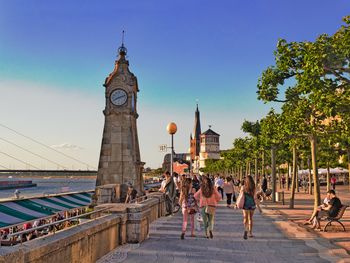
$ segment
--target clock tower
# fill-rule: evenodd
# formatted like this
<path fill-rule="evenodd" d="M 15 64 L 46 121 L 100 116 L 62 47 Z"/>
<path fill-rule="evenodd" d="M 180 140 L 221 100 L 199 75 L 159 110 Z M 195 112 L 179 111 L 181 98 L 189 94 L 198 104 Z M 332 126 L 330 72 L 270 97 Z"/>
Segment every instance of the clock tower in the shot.
<path fill-rule="evenodd" d="M 113 72 L 109 74 L 104 83 L 105 91 L 105 108 L 103 112 L 105 119 L 101 149 L 100 154 L 96 186 L 112 184 L 118 184 L 120 185 L 130 183 L 139 191 L 143 190 L 142 170 L 143 164 L 140 159 L 139 145 L 137 131 L 137 120 L 138 116 L 137 109 L 137 96 L 138 88 L 137 79 L 133 73 L 129 71 L 129 63 L 126 59 L 127 50 L 123 42 L 121 46 L 118 50 L 119 56 L 115 62 L 115 66 Z"/>

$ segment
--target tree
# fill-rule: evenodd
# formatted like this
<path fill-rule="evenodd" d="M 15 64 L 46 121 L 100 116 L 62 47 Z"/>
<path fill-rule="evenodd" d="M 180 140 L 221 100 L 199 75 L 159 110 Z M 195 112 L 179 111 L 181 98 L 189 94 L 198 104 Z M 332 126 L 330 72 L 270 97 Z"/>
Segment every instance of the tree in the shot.
<path fill-rule="evenodd" d="M 299 100 L 306 100 L 305 106 L 309 108 L 309 113 L 305 118 L 305 122 L 310 124 L 310 131 L 308 134 L 310 140 L 314 181 L 315 211 L 320 202 L 320 196 L 317 169 L 317 136 L 324 131 L 322 123 L 326 118 L 334 118 L 338 114 L 344 117 L 344 115 L 348 116 L 350 104 L 349 103 L 350 94 L 349 63 L 350 54 L 349 50 L 350 42 L 350 31 L 349 27 L 350 21 L 349 16 L 343 20 L 347 23 L 339 29 L 334 35 L 330 36 L 324 34 L 318 37 L 315 42 L 288 42 L 283 39 L 279 41 L 275 52 L 276 64 L 266 69 L 259 80 L 258 85 L 258 98 L 266 102 L 270 101 L 287 102 L 296 98 Z M 290 80 L 296 84 L 292 87 L 285 87 L 285 80 Z M 285 98 L 279 98 L 279 94 L 283 87 Z"/>
<path fill-rule="evenodd" d="M 255 182 L 257 185 L 258 181 L 258 160 L 260 151 L 262 151 L 261 146 L 260 137 L 261 133 L 261 129 L 260 122 L 258 121 L 254 122 L 250 122 L 246 120 L 245 120 L 242 125 L 241 129 L 246 133 L 250 133 L 249 134 L 252 138 L 251 144 L 252 146 L 251 151 L 254 157 L 254 163 L 255 171 L 254 169 L 255 177 Z"/>
<path fill-rule="evenodd" d="M 263 144 L 271 148 L 271 175 L 272 201 L 275 202 L 276 184 L 276 150 L 278 146 L 282 141 L 283 137 L 283 131 L 281 119 L 281 114 L 275 113 L 274 109 L 271 109 L 267 116 L 261 120 L 261 135 Z"/>

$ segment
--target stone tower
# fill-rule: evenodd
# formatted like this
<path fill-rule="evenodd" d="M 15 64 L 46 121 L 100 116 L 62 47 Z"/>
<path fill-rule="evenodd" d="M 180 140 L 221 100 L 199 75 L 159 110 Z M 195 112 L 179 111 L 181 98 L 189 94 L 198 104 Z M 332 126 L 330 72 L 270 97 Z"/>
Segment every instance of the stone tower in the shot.
<path fill-rule="evenodd" d="M 220 159 L 220 146 L 219 139 L 220 135 L 213 131 L 209 125 L 209 129 L 202 134 L 200 136 L 200 153 L 199 164 L 199 168 L 204 168 L 205 166 L 205 160 L 210 159 Z"/>
<path fill-rule="evenodd" d="M 139 191 L 143 191 L 142 169 L 143 164 L 140 159 L 140 155 L 137 128 L 137 120 L 138 116 L 137 109 L 137 96 L 138 88 L 137 79 L 134 74 L 129 71 L 129 63 L 126 59 L 127 50 L 123 42 L 119 50 L 119 56 L 115 62 L 115 66 L 113 72 L 109 74 L 104 83 L 106 103 L 104 113 L 105 119 L 101 149 L 100 154 L 96 186 L 100 186 L 110 184 L 123 184 L 130 183 Z"/>

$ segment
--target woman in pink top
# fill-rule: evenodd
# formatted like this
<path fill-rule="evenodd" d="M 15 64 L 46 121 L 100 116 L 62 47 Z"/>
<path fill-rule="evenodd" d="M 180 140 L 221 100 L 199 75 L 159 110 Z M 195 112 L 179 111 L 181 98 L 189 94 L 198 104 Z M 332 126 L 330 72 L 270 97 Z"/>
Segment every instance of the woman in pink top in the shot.
<path fill-rule="evenodd" d="M 196 200 L 199 200 L 199 204 L 201 211 L 202 216 L 204 225 L 205 234 L 207 238 L 213 238 L 213 231 L 214 221 L 215 209 L 219 200 L 221 200 L 221 196 L 219 192 L 215 189 L 212 182 L 208 177 L 204 176 L 203 177 L 202 182 L 200 190 L 196 192 L 194 196 Z"/>
<path fill-rule="evenodd" d="M 223 189 L 226 195 L 227 199 L 227 207 L 230 207 L 231 205 L 232 196 L 234 193 L 234 187 L 231 177 L 227 177 L 224 184 L 223 185 Z"/>

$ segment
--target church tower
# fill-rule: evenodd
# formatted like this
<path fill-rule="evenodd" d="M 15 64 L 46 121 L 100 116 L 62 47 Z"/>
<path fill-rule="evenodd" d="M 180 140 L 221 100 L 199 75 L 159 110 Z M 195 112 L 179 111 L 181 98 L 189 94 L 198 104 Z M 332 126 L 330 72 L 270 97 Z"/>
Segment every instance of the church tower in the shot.
<path fill-rule="evenodd" d="M 198 165 L 200 149 L 200 140 L 201 130 L 200 117 L 200 113 L 198 107 L 198 103 L 197 105 L 195 115 L 195 121 L 193 133 L 191 137 L 190 138 L 190 146 L 191 162 L 193 162 L 193 171 L 196 173 L 198 173 Z"/>
<path fill-rule="evenodd" d="M 121 47 L 118 49 L 119 55 L 115 62 L 115 66 L 113 72 L 109 74 L 104 83 L 105 91 L 105 106 L 104 113 L 105 119 L 101 149 L 100 154 L 96 186 L 100 186 L 110 184 L 121 184 L 130 183 L 139 191 L 143 191 L 142 168 L 143 164 L 140 159 L 140 155 L 137 128 L 137 120 L 138 116 L 137 109 L 137 98 L 138 86 L 137 79 L 133 73 L 129 71 L 129 63 L 126 59 L 127 50 L 123 41 Z"/>

